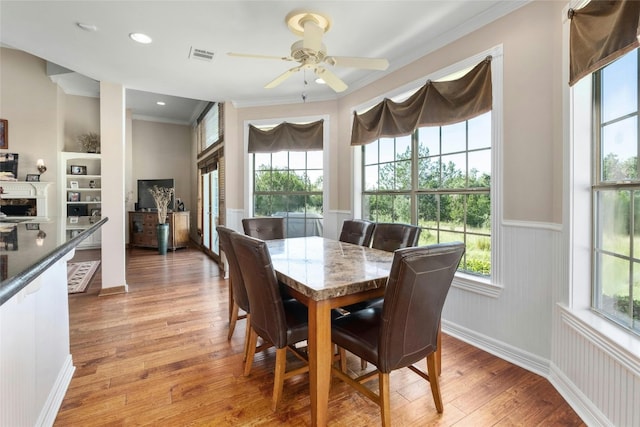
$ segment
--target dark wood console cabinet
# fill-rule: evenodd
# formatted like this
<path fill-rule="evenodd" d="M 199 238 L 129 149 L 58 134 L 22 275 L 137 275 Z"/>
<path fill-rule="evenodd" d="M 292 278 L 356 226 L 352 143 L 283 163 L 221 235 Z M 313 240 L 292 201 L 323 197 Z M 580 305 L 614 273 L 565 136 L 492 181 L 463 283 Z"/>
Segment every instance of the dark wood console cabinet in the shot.
<path fill-rule="evenodd" d="M 157 231 L 158 215 L 154 212 L 129 212 L 129 234 L 130 246 L 135 247 L 141 247 L 158 248 Z M 190 218 L 188 210 L 183 212 L 173 212 L 168 214 L 169 234 L 168 249 L 174 251 L 179 248 L 187 247 L 189 242 L 189 234 Z"/>

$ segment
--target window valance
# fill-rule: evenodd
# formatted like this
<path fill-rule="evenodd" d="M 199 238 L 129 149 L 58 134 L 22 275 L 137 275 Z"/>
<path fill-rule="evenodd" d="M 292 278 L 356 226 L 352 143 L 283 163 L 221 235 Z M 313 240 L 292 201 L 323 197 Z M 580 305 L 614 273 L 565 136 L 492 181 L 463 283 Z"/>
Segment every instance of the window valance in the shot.
<path fill-rule="evenodd" d="M 570 27 L 570 85 L 574 84 L 583 77 L 594 72 L 628 52 L 639 46 L 638 37 L 640 33 L 640 2 L 628 0 L 614 1 L 597 1 L 593 0 L 584 7 L 576 10 L 569 9 Z"/>
<path fill-rule="evenodd" d="M 351 145 L 364 145 L 383 137 L 391 137 L 408 135 L 420 126 L 440 126 L 464 121 L 491 110 L 492 105 L 491 58 L 488 57 L 462 77 L 456 80 L 434 82 L 428 81 L 425 85 L 403 102 L 397 103 L 389 99 L 384 100 L 369 110 L 361 114 L 354 113 L 354 119 L 352 128 Z"/>
<path fill-rule="evenodd" d="M 304 124 L 299 124 L 284 122 L 270 129 L 264 130 L 258 128 L 249 124 L 248 145 L 248 149 L 249 153 L 271 153 L 281 151 L 311 151 L 323 149 L 323 119 L 315 122 Z"/>

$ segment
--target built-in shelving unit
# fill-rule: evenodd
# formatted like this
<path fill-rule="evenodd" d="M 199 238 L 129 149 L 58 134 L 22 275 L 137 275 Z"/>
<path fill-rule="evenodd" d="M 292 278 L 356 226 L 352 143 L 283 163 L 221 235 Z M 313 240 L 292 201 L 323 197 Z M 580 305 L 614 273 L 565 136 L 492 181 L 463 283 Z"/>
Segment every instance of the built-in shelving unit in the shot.
<path fill-rule="evenodd" d="M 60 176 L 61 189 L 60 194 L 63 199 L 60 216 L 67 219 L 61 231 L 65 240 L 70 239 L 89 227 L 101 218 L 102 189 L 101 170 L 101 155 L 93 153 L 62 152 L 60 159 Z M 101 233 L 97 231 L 79 245 L 77 249 L 97 248 L 101 246 Z"/>

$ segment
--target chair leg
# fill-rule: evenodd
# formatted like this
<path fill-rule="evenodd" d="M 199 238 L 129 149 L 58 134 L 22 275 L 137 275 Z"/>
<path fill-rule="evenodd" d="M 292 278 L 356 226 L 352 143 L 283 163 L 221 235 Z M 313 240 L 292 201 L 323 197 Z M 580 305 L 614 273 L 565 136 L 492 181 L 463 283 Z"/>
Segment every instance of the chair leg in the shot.
<path fill-rule="evenodd" d="M 276 350 L 275 373 L 274 383 L 272 403 L 272 410 L 275 412 L 278 404 L 282 396 L 283 386 L 286 368 L 286 359 L 287 355 L 286 352 L 288 348 L 284 347 Z"/>
<path fill-rule="evenodd" d="M 244 344 L 243 358 L 243 362 L 246 362 L 248 353 L 250 336 L 252 330 L 250 320 L 250 315 L 251 314 L 247 313 L 246 318 L 246 326 Z"/>
<path fill-rule="evenodd" d="M 389 373 L 385 373 L 379 372 L 379 403 L 381 411 L 382 425 L 384 427 L 391 427 L 390 406 L 389 376 Z"/>
<path fill-rule="evenodd" d="M 233 295 L 233 289 L 232 285 L 231 276 L 229 276 L 228 283 L 228 296 L 229 302 L 228 300 L 229 312 L 229 322 L 231 322 L 231 319 L 233 315 L 234 305 L 235 305 Z M 237 315 L 237 310 L 236 312 L 236 317 Z"/>
<path fill-rule="evenodd" d="M 344 373 L 348 372 L 347 371 L 346 351 L 346 350 L 340 347 L 338 347 L 340 370 Z"/>
<path fill-rule="evenodd" d="M 232 310 L 229 324 L 228 339 L 229 340 L 231 340 L 238 319 L 239 309 L 238 305 L 234 302 L 233 303 Z"/>
<path fill-rule="evenodd" d="M 438 413 L 443 413 L 443 405 L 440 392 L 439 385 L 438 365 L 437 360 L 437 356 L 435 352 L 427 355 L 427 367 L 428 375 L 433 397 L 436 408 Z"/>
<path fill-rule="evenodd" d="M 361 370 L 363 370 L 367 368 L 368 363 L 365 359 L 361 359 Z"/>
<path fill-rule="evenodd" d="M 249 344 L 247 354 L 246 360 L 244 368 L 244 376 L 249 376 L 252 365 L 256 348 L 257 341 L 258 335 L 256 331 L 251 328 L 249 340 Z"/>

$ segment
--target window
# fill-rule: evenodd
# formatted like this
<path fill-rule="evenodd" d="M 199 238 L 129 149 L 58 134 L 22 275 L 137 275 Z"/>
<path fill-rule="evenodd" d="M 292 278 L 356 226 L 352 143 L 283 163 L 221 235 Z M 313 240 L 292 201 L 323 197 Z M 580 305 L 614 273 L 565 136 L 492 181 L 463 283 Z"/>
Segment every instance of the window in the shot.
<path fill-rule="evenodd" d="M 200 151 L 203 152 L 218 143 L 223 141 L 223 106 L 219 103 L 211 103 L 205 109 L 197 121 L 198 124 L 197 131 L 200 143 Z"/>
<path fill-rule="evenodd" d="M 638 154 L 640 140 L 638 136 L 638 94 L 640 75 L 638 64 L 638 50 L 634 50 L 605 67 L 594 73 L 593 86 L 594 153 L 595 157 L 593 174 L 592 199 L 594 216 L 593 225 L 593 288 L 592 305 L 594 309 L 610 319 L 640 334 L 640 175 L 638 171 Z"/>
<path fill-rule="evenodd" d="M 446 126 L 418 128 L 412 135 L 395 138 L 382 138 L 373 143 L 363 146 L 363 218 L 378 222 L 395 222 L 417 224 L 422 228 L 419 245 L 423 245 L 454 241 L 463 241 L 467 248 L 465 256 L 460 265 L 460 271 L 487 277 L 491 276 L 491 111 L 468 121 Z"/>
<path fill-rule="evenodd" d="M 295 237 L 319 235 L 323 235 L 323 151 L 281 151 L 273 153 L 255 153 L 251 155 L 253 159 L 253 216 L 281 216 L 286 217 L 287 237 Z"/>

